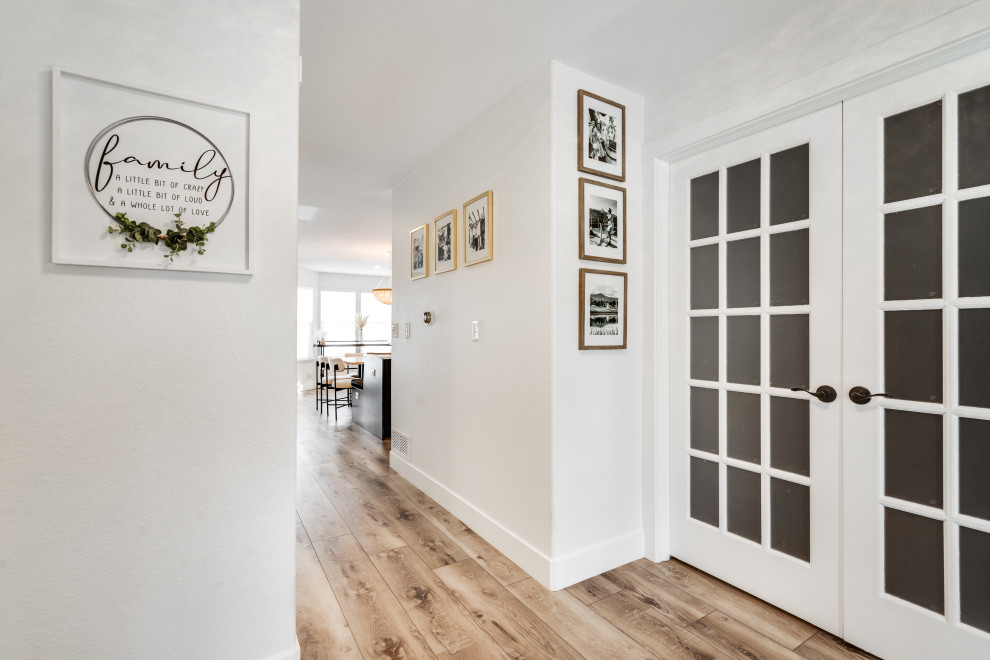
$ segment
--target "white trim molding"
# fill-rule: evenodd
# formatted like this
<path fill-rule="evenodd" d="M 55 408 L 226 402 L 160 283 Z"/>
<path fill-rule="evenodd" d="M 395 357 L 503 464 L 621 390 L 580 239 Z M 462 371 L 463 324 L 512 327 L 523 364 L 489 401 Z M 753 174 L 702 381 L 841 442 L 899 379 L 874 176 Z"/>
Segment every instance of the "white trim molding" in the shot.
<path fill-rule="evenodd" d="M 277 656 L 273 656 L 270 660 L 300 660 L 301 656 L 301 649 L 297 636 L 295 642 L 295 648 L 288 651 Z"/>
<path fill-rule="evenodd" d="M 390 468 L 434 499 L 544 586 L 553 591 L 562 589 L 606 571 L 643 557 L 644 538 L 642 530 L 637 530 L 583 549 L 560 558 L 552 558 L 535 548 L 471 503 L 395 453 L 389 453 Z"/>

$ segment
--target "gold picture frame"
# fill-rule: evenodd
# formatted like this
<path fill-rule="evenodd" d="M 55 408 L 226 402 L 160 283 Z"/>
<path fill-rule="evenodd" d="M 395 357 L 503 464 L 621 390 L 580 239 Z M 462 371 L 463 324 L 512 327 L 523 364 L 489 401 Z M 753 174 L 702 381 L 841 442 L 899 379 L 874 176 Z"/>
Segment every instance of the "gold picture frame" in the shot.
<path fill-rule="evenodd" d="M 427 277 L 429 273 L 429 248 L 428 237 L 429 233 L 427 224 L 423 224 L 410 231 L 410 279 L 414 280 Z"/>
<path fill-rule="evenodd" d="M 584 90 L 578 90 L 578 170 L 620 182 L 625 181 L 625 106 Z"/>
<path fill-rule="evenodd" d="M 457 212 L 455 208 L 433 219 L 433 236 L 434 274 L 440 274 L 450 272 L 457 269 Z"/>
<path fill-rule="evenodd" d="M 489 190 L 463 204 L 463 248 L 462 253 L 465 266 L 470 266 L 493 259 L 493 192 Z"/>

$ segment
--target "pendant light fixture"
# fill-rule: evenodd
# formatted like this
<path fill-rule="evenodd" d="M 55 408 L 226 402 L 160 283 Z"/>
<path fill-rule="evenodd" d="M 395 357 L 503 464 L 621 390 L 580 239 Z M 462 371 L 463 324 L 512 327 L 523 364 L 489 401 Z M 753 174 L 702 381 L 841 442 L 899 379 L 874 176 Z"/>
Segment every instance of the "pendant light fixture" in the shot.
<path fill-rule="evenodd" d="M 389 281 L 388 288 L 382 288 L 382 284 L 385 280 L 385 276 L 380 280 L 376 288 L 372 290 L 373 295 L 382 303 L 388 305 L 392 304 L 391 271 L 391 258 L 392 254 L 389 250 L 389 271 L 387 275 Z"/>

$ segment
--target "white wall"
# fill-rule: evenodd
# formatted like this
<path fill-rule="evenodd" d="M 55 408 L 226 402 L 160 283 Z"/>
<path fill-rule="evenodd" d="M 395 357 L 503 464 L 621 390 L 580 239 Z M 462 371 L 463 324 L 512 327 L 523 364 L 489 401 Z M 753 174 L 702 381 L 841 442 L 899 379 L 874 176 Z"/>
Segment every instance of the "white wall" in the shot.
<path fill-rule="evenodd" d="M 5 2 L 0 7 L 0 153 L 0 223 L 6 236 L 0 243 L 0 628 L 0 658 L 145 658 L 262 659 L 298 657 L 294 620 L 294 535 L 295 393 L 292 386 L 295 314 L 299 1 L 293 0 L 241 3 L 233 0 L 152 2 L 51 0 L 37 3 Z M 50 73 L 52 65 L 210 101 L 251 113 L 251 217 L 258 247 L 255 275 L 243 276 L 57 265 L 50 264 Z"/>
<path fill-rule="evenodd" d="M 393 427 L 410 436 L 410 464 L 393 457 L 392 467 L 433 496 L 537 578 L 547 581 L 551 519 L 550 504 L 551 280 L 550 247 L 552 219 L 549 182 L 551 177 L 549 67 L 544 68 L 480 117 L 393 190 L 393 321 L 400 323 L 400 339 L 393 340 Z M 494 260 L 438 275 L 409 281 L 409 231 L 452 209 L 458 210 L 458 242 L 462 244 L 462 204 L 487 190 L 494 190 Z M 480 320 L 480 342 L 471 342 L 471 320 Z M 423 324 L 424 311 L 432 311 L 436 320 L 430 327 Z M 401 323 L 411 323 L 411 339 L 402 338 Z"/>
<path fill-rule="evenodd" d="M 642 434 L 642 284 L 642 212 L 640 194 L 643 100 L 639 97 L 554 62 L 501 101 L 393 190 L 395 272 L 404 274 L 394 281 L 394 321 L 411 324 L 412 338 L 393 341 L 393 426 L 411 437 L 409 463 L 393 456 L 393 467 L 444 504 L 540 581 L 556 590 L 642 556 L 641 470 Z M 630 275 L 629 348 L 618 351 L 578 351 L 578 268 L 603 266 L 578 260 L 577 89 L 586 88 L 627 106 L 627 264 L 607 267 Z M 415 227 L 463 203 L 487 189 L 494 190 L 495 260 L 422 280 L 408 281 L 408 233 Z M 470 342 L 470 321 L 481 320 L 481 342 Z M 437 316 L 431 327 L 420 321 L 425 310 Z"/>
<path fill-rule="evenodd" d="M 319 285 L 320 289 L 367 291 L 374 289 L 381 280 L 383 276 L 372 276 L 337 273 L 328 273 L 324 272 L 319 274 Z M 382 286 L 387 286 L 388 281 L 387 277 Z"/>
<path fill-rule="evenodd" d="M 643 98 L 556 62 L 552 66 L 553 205 L 551 250 L 553 323 L 552 340 L 552 491 L 553 513 L 551 588 L 564 587 L 643 556 L 640 459 L 642 450 L 643 272 L 641 153 L 643 122 Z M 616 184 L 626 189 L 626 265 L 578 260 L 579 177 L 596 178 L 577 171 L 577 91 L 582 88 L 626 106 L 626 181 Z M 578 350 L 579 286 L 578 272 L 581 267 L 628 273 L 628 329 L 626 350 Z"/>
<path fill-rule="evenodd" d="M 309 269 L 301 267 L 297 269 L 297 282 L 299 286 L 307 286 L 315 289 L 316 291 L 319 287 L 320 279 L 320 273 Z"/>
<path fill-rule="evenodd" d="M 864 65 L 881 64 L 869 50 L 877 44 L 891 39 L 957 8 L 971 4 L 972 0 L 830 0 L 812 4 L 792 17 L 779 29 L 753 35 L 749 41 L 724 53 L 696 68 L 686 67 L 684 76 L 673 84 L 660 103 L 647 109 L 645 133 L 647 143 L 694 124 L 700 120 L 762 97 L 764 101 L 780 101 L 787 85 L 816 71 L 840 64 L 853 70 Z M 923 51 L 922 43 L 918 43 L 902 56 Z M 887 49 L 894 55 L 898 49 Z"/>

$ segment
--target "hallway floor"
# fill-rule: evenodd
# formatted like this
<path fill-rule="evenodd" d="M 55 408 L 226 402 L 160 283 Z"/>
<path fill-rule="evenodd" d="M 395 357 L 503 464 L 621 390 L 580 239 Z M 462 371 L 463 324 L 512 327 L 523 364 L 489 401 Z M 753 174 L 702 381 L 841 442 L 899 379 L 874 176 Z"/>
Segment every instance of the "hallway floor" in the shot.
<path fill-rule="evenodd" d="M 453 515 L 390 469 L 381 442 L 350 421 L 349 410 L 341 408 L 339 422 L 317 413 L 312 392 L 299 397 L 297 463 L 297 632 L 303 660 L 359 658 L 620 658 L 705 659 L 804 658 L 810 660 L 849 660 L 872 658 L 831 635 L 675 559 L 657 565 L 643 558 L 555 593 L 545 589 Z"/>

